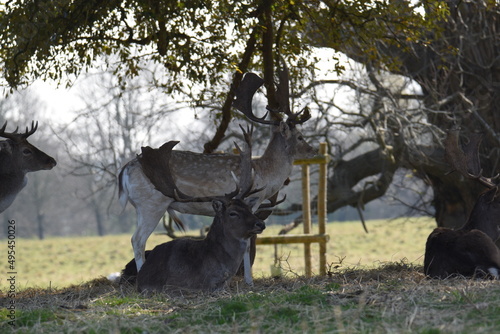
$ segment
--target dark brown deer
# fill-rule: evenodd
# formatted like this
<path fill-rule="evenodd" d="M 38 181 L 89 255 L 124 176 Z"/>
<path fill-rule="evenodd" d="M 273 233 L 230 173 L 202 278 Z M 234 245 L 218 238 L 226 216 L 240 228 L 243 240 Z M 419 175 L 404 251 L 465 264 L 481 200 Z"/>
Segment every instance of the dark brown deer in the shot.
<path fill-rule="evenodd" d="M 440 227 L 435 229 L 427 238 L 424 262 L 424 273 L 431 278 L 445 278 L 458 275 L 469 277 L 488 277 L 499 278 L 500 272 L 500 252 L 494 242 L 500 238 L 500 196 L 497 185 L 489 178 L 483 176 L 480 166 L 478 150 L 482 138 L 477 135 L 471 135 L 469 143 L 461 150 L 459 142 L 458 131 L 451 131 L 448 135 L 445 144 L 448 159 L 456 171 L 468 178 L 475 179 L 489 189 L 480 194 L 464 226 L 457 230 Z"/>
<path fill-rule="evenodd" d="M 247 248 L 247 241 L 251 236 L 261 233 L 265 227 L 265 223 L 252 213 L 248 204 L 237 198 L 228 198 L 214 199 L 212 203 L 214 208 L 215 216 L 205 239 L 179 238 L 157 246 L 152 251 L 148 251 L 146 260 L 137 276 L 137 287 L 140 292 L 149 291 L 161 291 L 169 287 L 178 287 L 213 291 L 224 287 L 225 283 L 235 275 L 243 260 L 244 254 Z M 122 279 L 132 283 L 137 271 L 134 258 L 127 265 L 122 274 Z"/>
<path fill-rule="evenodd" d="M 32 122 L 31 129 L 26 128 L 25 133 L 17 133 L 18 129 L 11 133 L 4 132 L 8 123 L 6 122 L 0 130 L 0 137 L 8 139 L 0 142 L 0 212 L 5 211 L 13 202 L 20 191 L 24 188 L 27 183 L 26 173 L 42 170 L 50 170 L 56 165 L 56 161 L 45 153 L 29 143 L 26 139 L 30 136 L 37 130 L 38 123 Z"/>
<path fill-rule="evenodd" d="M 251 161 L 255 172 L 254 187 L 263 189 L 255 194 L 258 199 L 252 210 L 255 211 L 266 200 L 275 197 L 291 173 L 293 160 L 312 157 L 318 152 L 306 142 L 296 126 L 310 118 L 309 112 L 292 114 L 288 105 L 288 76 L 286 70 L 280 81 L 281 102 L 281 111 L 288 116 L 287 120 L 271 121 L 256 117 L 252 111 L 251 103 L 254 94 L 263 83 L 262 79 L 252 73 L 246 74 L 238 89 L 234 106 L 253 121 L 273 126 L 273 135 L 263 155 Z M 137 228 L 132 238 L 132 242 L 137 268 L 140 269 L 145 260 L 144 255 L 146 242 L 161 218 L 167 212 L 182 227 L 180 220 L 176 215 L 175 211 L 183 213 L 211 216 L 215 214 L 213 207 L 209 203 L 181 202 L 169 195 L 169 191 L 160 192 L 146 175 L 138 159 L 134 159 L 125 165 L 119 175 L 119 199 L 124 208 L 128 200 L 135 207 L 137 214 Z M 233 186 L 233 174 L 240 176 L 239 158 L 231 154 L 204 154 L 175 150 L 171 152 L 169 164 L 171 175 L 164 175 L 159 178 L 172 178 L 179 189 L 184 193 L 199 196 L 214 196 L 230 192 Z M 245 257 L 245 279 L 248 284 L 252 283 L 249 253 Z"/>
<path fill-rule="evenodd" d="M 250 237 L 263 231 L 265 227 L 264 222 L 251 212 L 251 207 L 258 198 L 251 198 L 249 203 L 243 199 L 251 193 L 252 183 L 252 174 L 251 151 L 250 147 L 245 151 L 240 151 L 241 163 L 241 174 L 238 188 L 232 193 L 222 197 L 214 197 L 192 198 L 183 194 L 182 199 L 177 196 L 178 190 L 174 184 L 168 184 L 168 191 L 172 189 L 174 198 L 180 202 L 196 202 L 201 203 L 211 201 L 215 216 L 207 236 L 203 240 L 188 238 L 179 238 L 157 246 L 151 251 L 146 252 L 148 258 L 137 274 L 137 267 L 134 259 L 130 261 L 122 272 L 122 280 L 133 284 L 135 274 L 137 278 L 137 287 L 140 292 L 162 291 L 173 287 L 211 291 L 221 289 L 236 273 L 243 259 L 244 254 L 247 248 L 247 242 Z M 160 149 L 163 155 L 177 143 L 173 142 L 164 144 Z M 147 150 L 149 158 L 155 155 L 154 151 Z"/>

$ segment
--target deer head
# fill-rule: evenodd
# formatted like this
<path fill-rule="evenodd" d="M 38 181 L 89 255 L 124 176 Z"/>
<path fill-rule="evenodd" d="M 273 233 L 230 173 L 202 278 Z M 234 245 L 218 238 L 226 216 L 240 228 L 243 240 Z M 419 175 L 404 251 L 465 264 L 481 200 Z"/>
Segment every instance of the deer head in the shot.
<path fill-rule="evenodd" d="M 317 154 L 317 151 L 306 142 L 302 134 L 297 130 L 296 126 L 305 122 L 311 117 L 309 110 L 307 107 L 297 113 L 292 113 L 290 109 L 289 98 L 289 70 L 283 62 L 283 68 L 279 70 L 279 81 L 277 85 L 277 99 L 280 107 L 276 110 L 266 107 L 267 111 L 263 117 L 258 117 L 253 113 L 252 106 L 252 102 L 253 96 L 256 92 L 264 83 L 263 79 L 253 73 L 246 73 L 236 92 L 236 98 L 232 105 L 245 115 L 248 119 L 257 123 L 271 125 L 276 128 L 275 133 L 279 133 L 285 142 L 283 145 L 286 150 L 285 154 L 295 159 L 308 158 Z M 268 112 L 273 114 L 273 119 L 269 120 L 266 119 Z M 285 121 L 283 115 L 288 116 Z"/>
<path fill-rule="evenodd" d="M 28 142 L 27 138 L 33 134 L 37 130 L 38 122 L 32 122 L 30 131 L 27 126 L 25 133 L 18 133 L 18 128 L 13 132 L 9 133 L 5 131 L 7 125 L 7 121 L 0 130 L 0 137 L 7 138 L 8 140 L 0 142 L 0 152 L 4 154 L 4 158 L 1 160 L 0 173 L 20 173 L 24 174 L 28 172 L 32 172 L 40 170 L 50 170 L 57 164 L 55 160 Z"/>

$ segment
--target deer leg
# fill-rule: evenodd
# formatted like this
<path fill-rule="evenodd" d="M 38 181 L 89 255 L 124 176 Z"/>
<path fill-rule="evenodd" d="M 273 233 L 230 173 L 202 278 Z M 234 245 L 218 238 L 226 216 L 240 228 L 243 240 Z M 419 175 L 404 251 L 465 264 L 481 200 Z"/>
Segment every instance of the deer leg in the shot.
<path fill-rule="evenodd" d="M 251 266 L 250 251 L 251 243 L 251 239 L 247 239 L 247 247 L 244 254 L 244 260 L 243 258 L 244 266 L 244 276 L 245 282 L 249 285 L 253 285 L 252 270 Z"/>
<path fill-rule="evenodd" d="M 494 267 L 490 267 L 489 269 L 488 267 L 488 271 L 490 275 L 497 279 L 500 277 L 499 269 Z"/>
<path fill-rule="evenodd" d="M 132 237 L 131 241 L 134 252 L 134 256 L 138 273 L 145 261 L 145 249 L 147 240 L 151 234 L 152 234 L 161 218 L 165 213 L 167 208 L 171 201 L 159 204 L 157 201 L 156 206 L 137 207 L 137 228 Z"/>

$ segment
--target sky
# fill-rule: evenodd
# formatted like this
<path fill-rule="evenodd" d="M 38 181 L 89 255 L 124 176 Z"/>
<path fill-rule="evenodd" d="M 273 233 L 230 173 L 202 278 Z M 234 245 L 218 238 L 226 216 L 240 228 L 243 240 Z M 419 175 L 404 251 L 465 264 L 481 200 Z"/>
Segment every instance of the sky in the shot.
<path fill-rule="evenodd" d="M 75 111 L 81 109 L 84 105 L 80 98 L 76 92 L 76 87 L 68 89 L 64 88 L 57 88 L 55 84 L 53 84 L 39 80 L 32 85 L 31 89 L 38 94 L 41 99 L 46 103 L 50 118 L 56 122 L 61 123 L 69 123 L 76 115 Z"/>
<path fill-rule="evenodd" d="M 40 79 L 30 86 L 46 104 L 49 112 L 49 116 L 56 122 L 65 123 L 70 122 L 76 115 L 75 111 L 80 110 L 85 106 L 79 95 L 79 87 L 80 81 L 76 80 L 72 87 L 68 88 L 62 87 L 57 87 L 56 84 L 49 81 L 45 82 Z M 320 49 L 318 53 L 322 60 L 317 65 L 318 69 L 325 68 L 333 69 L 333 65 L 331 62 L 333 52 L 330 50 Z M 193 118 L 192 113 L 187 113 L 188 115 L 187 119 L 180 119 L 181 123 L 187 126 L 192 122 Z M 317 71 L 317 80 L 326 79 L 328 78 L 323 74 L 328 72 L 331 79 L 331 72 L 327 71 Z"/>

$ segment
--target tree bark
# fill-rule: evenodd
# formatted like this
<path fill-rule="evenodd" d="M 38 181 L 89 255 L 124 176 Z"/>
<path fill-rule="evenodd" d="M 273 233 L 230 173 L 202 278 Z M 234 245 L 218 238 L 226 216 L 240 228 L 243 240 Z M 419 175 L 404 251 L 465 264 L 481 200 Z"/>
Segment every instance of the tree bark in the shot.
<path fill-rule="evenodd" d="M 211 140 L 204 145 L 204 153 L 213 153 L 220 144 L 225 135 L 225 133 L 228 127 L 232 117 L 231 113 L 232 105 L 235 95 L 235 93 L 243 77 L 243 74 L 247 71 L 248 67 L 256 48 L 257 36 L 259 27 L 256 27 L 252 33 L 247 43 L 243 58 L 233 76 L 233 81 L 222 108 L 222 118 L 214 136 Z"/>

